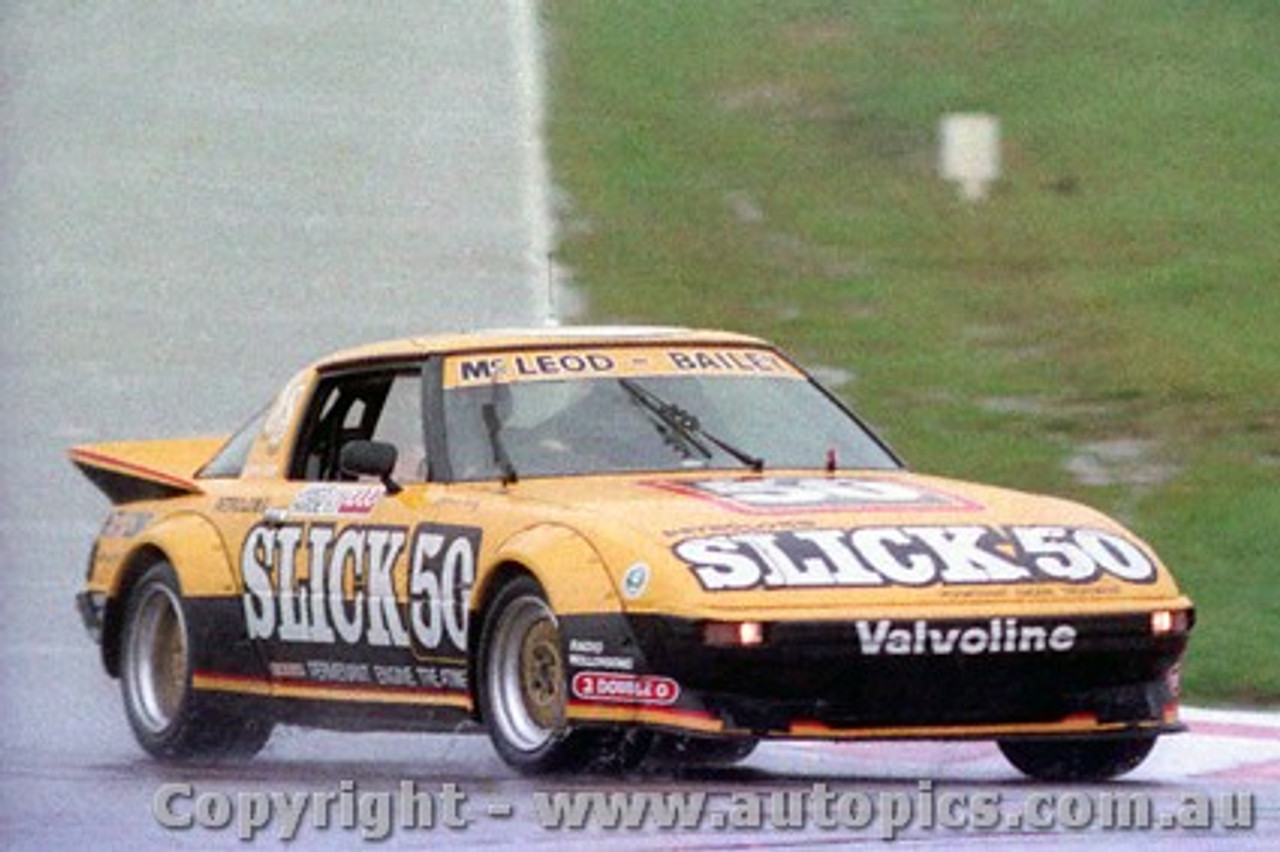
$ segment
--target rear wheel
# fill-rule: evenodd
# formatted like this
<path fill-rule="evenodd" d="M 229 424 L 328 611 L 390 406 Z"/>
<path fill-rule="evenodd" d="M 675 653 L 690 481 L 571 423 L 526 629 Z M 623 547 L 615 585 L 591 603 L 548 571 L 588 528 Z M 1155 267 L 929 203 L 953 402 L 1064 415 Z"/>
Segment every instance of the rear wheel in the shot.
<path fill-rule="evenodd" d="M 253 756 L 265 745 L 271 733 L 271 723 L 209 706 L 207 699 L 191 688 L 193 650 L 192 638 L 176 574 L 168 563 L 161 562 L 149 568 L 129 597 L 121 638 L 121 689 L 127 715 L 137 740 L 150 755 L 166 761 L 207 760 Z"/>
<path fill-rule="evenodd" d="M 479 706 L 495 749 L 505 762 L 522 772 L 531 774 L 592 768 L 615 770 L 632 768 L 645 757 L 650 737 L 647 732 L 597 729 L 573 729 L 567 725 L 567 668 L 557 619 L 537 581 L 522 576 L 504 586 L 487 609 L 480 640 L 480 671 L 477 686 Z"/>
<path fill-rule="evenodd" d="M 1049 781 L 1097 781 L 1115 778 L 1133 770 L 1142 763 L 1154 747 L 1156 740 L 1154 734 L 1134 737 L 1105 739 L 1033 739 L 1003 740 L 998 742 L 999 749 L 1013 766 L 1032 778 Z"/>

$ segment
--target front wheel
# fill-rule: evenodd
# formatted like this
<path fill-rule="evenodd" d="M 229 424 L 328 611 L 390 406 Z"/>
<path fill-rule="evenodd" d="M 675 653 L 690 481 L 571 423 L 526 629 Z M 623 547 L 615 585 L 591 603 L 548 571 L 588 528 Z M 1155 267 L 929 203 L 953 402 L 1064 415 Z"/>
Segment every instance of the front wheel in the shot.
<path fill-rule="evenodd" d="M 165 761 L 206 760 L 253 756 L 265 745 L 272 731 L 270 722 L 208 706 L 207 700 L 192 688 L 192 637 L 176 573 L 168 563 L 161 562 L 149 568 L 128 599 L 121 639 L 121 691 L 127 715 L 137 741 L 152 756 Z"/>
<path fill-rule="evenodd" d="M 626 769 L 637 764 L 647 750 L 648 737 L 641 732 L 575 729 L 567 725 L 567 666 L 563 651 L 558 620 L 538 583 L 530 577 L 519 577 L 503 587 L 487 609 L 480 636 L 477 693 L 480 710 L 495 749 L 507 764 L 528 775 L 587 768 Z"/>
<path fill-rule="evenodd" d="M 998 741 L 998 746 L 1005 757 L 1015 768 L 1035 779 L 1058 782 L 1101 781 L 1124 775 L 1141 764 L 1153 749 L 1157 738 L 1153 735 L 1141 735 L 1136 737 L 1093 739 L 1015 739 Z"/>

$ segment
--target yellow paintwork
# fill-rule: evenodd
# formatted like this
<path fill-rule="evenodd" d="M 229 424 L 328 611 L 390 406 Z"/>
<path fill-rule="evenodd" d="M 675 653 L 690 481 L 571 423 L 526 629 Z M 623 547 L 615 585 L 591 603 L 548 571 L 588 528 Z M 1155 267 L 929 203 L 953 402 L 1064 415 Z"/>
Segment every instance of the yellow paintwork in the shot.
<path fill-rule="evenodd" d="M 209 460 L 226 439 L 226 435 L 222 436 L 179 439 L 109 442 L 73 448 L 68 454 L 75 463 L 129 476 L 150 480 L 184 490 L 197 491 L 199 487 L 195 480 L 198 469 Z"/>
<path fill-rule="evenodd" d="M 960 617 L 968 610 L 983 617 L 1018 614 L 1044 616 L 1079 613 L 1084 599 L 1089 612 L 1098 614 L 1187 607 L 1191 603 L 1180 595 L 1170 574 L 1161 568 L 1156 582 L 1140 586 L 1106 578 L 1090 585 L 1086 599 L 1072 586 L 989 585 L 984 587 L 912 589 L 889 585 L 877 588 L 786 590 L 783 601 L 773 592 L 755 590 L 704 595 L 687 570 L 654 570 L 647 594 L 626 604 L 627 612 L 675 613 L 695 618 L 752 619 L 803 619 L 847 617 L 851 607 L 860 613 L 883 611 L 897 618 Z M 639 560 L 657 569 L 672 561 L 668 549 L 656 546 L 648 554 L 636 551 L 636 537 L 619 538 L 599 535 L 606 521 L 625 527 L 643 518 L 643 530 L 664 532 L 672 542 L 689 534 L 685 531 L 731 524 L 768 530 L 775 524 L 774 518 L 733 516 L 715 504 L 672 500 L 657 484 L 677 479 L 671 475 L 521 481 L 510 489 L 511 496 L 550 506 L 587 505 L 590 512 L 567 511 L 564 523 L 593 530 L 592 539 L 619 585 L 626 569 Z M 1082 525 L 1112 531 L 1131 539 L 1131 535 L 1105 516 L 1077 504 L 910 473 L 875 472 L 865 478 L 884 482 L 922 484 L 968 500 L 984 508 L 933 513 L 928 522 L 939 524 L 975 524 L 994 516 L 1002 524 Z M 820 512 L 808 517 L 812 523 L 832 527 L 864 525 L 868 518 L 855 512 Z M 919 516 L 905 511 L 878 513 L 874 524 L 887 526 L 920 522 Z M 700 473 L 686 478 L 709 478 Z M 786 470 L 770 475 L 787 476 Z"/>
<path fill-rule="evenodd" d="M 749 471 L 527 479 L 514 483 L 409 484 L 399 495 L 383 495 L 365 520 L 408 530 L 425 517 L 435 524 L 478 527 L 483 530 L 469 605 L 473 618 L 497 571 L 515 565 L 537 577 L 558 614 L 653 613 L 700 619 L 781 621 L 862 618 L 912 619 L 1019 616 L 1031 618 L 1186 609 L 1192 606 L 1148 547 L 1106 516 L 1069 502 L 905 472 L 866 472 L 862 479 L 944 495 L 950 502 L 929 512 L 927 524 L 1081 526 L 1116 535 L 1140 549 L 1155 565 L 1155 582 L 1137 584 L 1107 577 L 1085 585 L 1061 583 L 906 586 L 890 583 L 874 587 L 759 589 L 708 593 L 671 548 L 690 536 L 774 531 L 782 521 L 777 513 L 754 513 L 679 493 L 685 482 L 713 479 L 750 479 Z M 175 567 L 186 596 L 239 598 L 246 591 L 238 560 L 250 530 L 271 511 L 289 506 L 306 484 L 283 478 L 295 435 L 318 376 L 352 364 L 408 362 L 445 355 L 445 386 L 466 384 L 465 359 L 490 358 L 499 381 L 519 381 L 521 352 L 580 352 L 585 345 L 609 354 L 621 375 L 638 368 L 625 358 L 638 347 L 746 347 L 768 355 L 774 351 L 751 337 L 710 331 L 557 329 L 546 331 L 424 337 L 352 349 L 321 360 L 295 374 L 272 403 L 239 479 L 201 479 L 196 474 L 225 438 L 104 443 L 74 448 L 69 454 L 78 465 L 168 485 L 186 495 L 119 506 L 99 537 L 86 588 L 117 600 L 140 556 L 160 553 Z M 401 693 L 236 679 L 198 672 L 195 688 L 263 695 L 472 706 L 472 695 Z M 877 507 L 874 512 L 849 509 L 793 512 L 784 520 L 812 529 L 851 529 L 870 524 L 889 527 L 924 523 L 917 508 Z M 651 707 L 624 708 L 573 704 L 571 719 L 637 721 L 707 733 L 724 731 L 717 719 Z M 947 728 L 934 733 L 951 736 L 1102 729 L 1095 723 L 1070 719 L 1056 726 Z M 921 736 L 922 730 L 837 732 L 799 725 L 788 736 Z M 624 575 L 636 565 L 646 566 L 647 583 L 640 594 L 622 595 Z M 403 553 L 393 577 L 396 598 L 409 600 L 408 553 Z M 769 477 L 821 477 L 812 471 L 768 471 Z M 804 375 L 786 363 L 781 369 L 800 379 Z"/>
<path fill-rule="evenodd" d="M 517 564 L 530 570 L 546 591 L 554 611 L 560 614 L 587 614 L 622 611 L 616 587 L 603 560 L 582 535 L 568 526 L 544 523 L 522 530 L 504 539 L 494 555 L 482 559 L 482 563 L 491 566 L 489 571 L 481 571 L 476 596 L 483 598 L 494 565 Z M 565 582 L 563 569 L 567 566 L 573 567 L 573 582 Z"/>

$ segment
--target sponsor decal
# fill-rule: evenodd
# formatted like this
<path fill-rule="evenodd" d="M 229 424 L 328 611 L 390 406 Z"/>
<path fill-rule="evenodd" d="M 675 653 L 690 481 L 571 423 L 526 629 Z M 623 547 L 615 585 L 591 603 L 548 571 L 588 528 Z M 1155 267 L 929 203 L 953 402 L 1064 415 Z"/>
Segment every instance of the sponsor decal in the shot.
<path fill-rule="evenodd" d="M 617 372 L 618 363 L 615 357 L 604 352 L 582 351 L 549 351 L 461 358 L 452 362 L 451 386 L 483 385 L 519 381 L 555 379 L 609 375 Z"/>
<path fill-rule="evenodd" d="M 306 486 L 297 494 L 289 508 L 290 514 L 301 515 L 334 516 L 365 515 L 372 511 L 385 494 L 385 489 L 380 485 L 352 484 L 322 484 Z"/>
<path fill-rule="evenodd" d="M 332 524 L 258 525 L 251 529 L 242 546 L 240 564 L 244 583 L 243 606 L 249 638 L 294 643 L 410 647 L 416 655 L 465 652 L 468 602 L 475 577 L 475 558 L 481 541 L 479 529 L 423 524 L 410 536 L 405 528 L 352 525 L 338 532 Z M 407 588 L 407 599 L 397 599 L 396 588 Z M 407 583 L 394 575 L 408 571 Z"/>
<path fill-rule="evenodd" d="M 1078 632 L 1074 626 L 1064 623 L 1053 625 L 1025 625 L 1015 618 L 994 618 L 986 622 L 964 625 L 931 625 L 928 621 L 900 622 L 883 619 L 875 621 L 859 620 L 854 624 L 862 655 L 867 656 L 893 655 L 934 656 L 960 655 L 965 656 L 1024 653 L 1066 653 L 1074 648 Z"/>
<path fill-rule="evenodd" d="M 680 688 L 677 682 L 671 678 L 652 675 L 634 675 L 609 672 L 583 671 L 574 675 L 571 682 L 572 694 L 579 699 L 596 702 L 666 706 L 676 703 L 680 694 Z"/>
<path fill-rule="evenodd" d="M 690 375 L 779 376 L 800 379 L 803 374 L 773 351 L 746 347 L 639 347 L 618 349 L 555 349 L 481 354 L 453 357 L 446 362 L 444 379 L 446 388 L 470 387 L 500 383 L 588 378 Z"/>
<path fill-rule="evenodd" d="M 606 655 L 605 643 L 599 640 L 579 639 L 571 639 L 569 643 L 569 664 L 576 668 L 593 669 L 605 669 L 617 671 L 634 671 L 636 662 L 633 657 L 622 655 Z"/>
<path fill-rule="evenodd" d="M 674 546 L 675 555 L 688 565 L 703 588 L 709 591 L 735 591 L 753 589 L 902 586 L 919 587 L 1058 582 L 1080 584 L 1111 578 L 1133 583 L 1151 583 L 1157 578 L 1154 562 L 1140 547 L 1120 536 L 1096 529 L 1046 526 L 1018 526 L 1003 528 L 976 526 L 899 526 L 759 532 L 688 539 Z"/>
<path fill-rule="evenodd" d="M 615 370 L 617 364 L 611 356 L 589 352 L 582 353 L 559 353 L 525 354 L 463 362 L 460 366 L 461 379 L 465 382 L 543 378 L 553 378 L 586 374 L 608 374 Z"/>
<path fill-rule="evenodd" d="M 231 514 L 261 514 L 267 510 L 269 504 L 265 498 L 257 498 L 228 496 L 217 499 L 214 508 L 216 512 Z"/>
<path fill-rule="evenodd" d="M 131 538 L 141 533 L 152 520 L 153 514 L 128 511 L 113 511 L 106 520 L 100 534 L 100 538 Z"/>
<path fill-rule="evenodd" d="M 906 509 L 978 509 L 978 504 L 939 491 L 883 479 L 860 477 L 816 477 L 798 478 L 771 477 L 759 479 L 722 479 L 702 481 L 674 481 L 651 483 L 655 487 L 712 502 L 737 512 L 749 514 L 794 513 L 798 511 L 888 511 Z"/>
<path fill-rule="evenodd" d="M 308 675 L 306 667 L 302 662 L 274 661 L 269 664 L 269 671 L 272 678 L 279 679 L 306 679 Z"/>
<path fill-rule="evenodd" d="M 650 570 L 647 564 L 640 562 L 631 566 L 623 576 L 622 592 L 625 599 L 634 600 L 642 596 L 647 589 L 650 576 Z"/>
<path fill-rule="evenodd" d="M 417 679 L 418 687 L 465 692 L 468 688 L 467 670 L 463 667 L 427 666 L 413 666 L 413 672 Z"/>
<path fill-rule="evenodd" d="M 315 659 L 300 663 L 285 665 L 296 666 L 301 672 L 295 676 L 318 683 L 331 684 L 374 686 L 387 688 L 462 691 L 467 690 L 467 674 L 465 668 L 397 664 L 391 665 L 333 660 Z M 272 664 L 272 676 L 278 676 L 276 670 L 277 664 Z"/>
<path fill-rule="evenodd" d="M 666 353 L 672 367 L 681 372 L 748 374 L 771 373 L 790 373 L 793 369 L 774 353 L 756 350 L 711 350 L 700 349 L 696 350 L 672 351 Z"/>

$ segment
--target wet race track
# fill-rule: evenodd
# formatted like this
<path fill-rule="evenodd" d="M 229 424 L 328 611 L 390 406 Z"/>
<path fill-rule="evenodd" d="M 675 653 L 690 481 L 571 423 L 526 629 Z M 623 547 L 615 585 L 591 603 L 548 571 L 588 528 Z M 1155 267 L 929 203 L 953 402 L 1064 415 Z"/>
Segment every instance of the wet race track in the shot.
<path fill-rule="evenodd" d="M 439 0 L 355 16 L 328 6 L 293 12 L 281 4 L 156 7 L 146 3 L 8 4 L 0 14 L 2 220 L 0 483 L 0 849 L 243 848 L 242 834 L 265 846 L 296 835 L 307 848 L 382 845 L 575 848 L 844 848 L 896 837 L 902 845 L 1127 848 L 1149 836 L 1107 824 L 1121 801 L 1120 823 L 1156 825 L 1149 838 L 1175 848 L 1276 848 L 1280 843 L 1280 723 L 1275 716 L 1192 711 L 1192 734 L 1166 740 L 1142 769 L 1121 783 L 1055 789 L 1020 781 L 989 744 L 772 745 L 737 768 L 679 774 L 657 767 L 622 777 L 519 779 L 501 764 L 483 737 L 349 735 L 281 729 L 259 759 L 241 766 L 166 768 L 146 760 L 128 733 L 115 683 L 106 677 L 71 605 L 106 502 L 65 461 L 65 448 L 84 441 L 230 431 L 304 361 L 342 345 L 423 331 L 536 322 L 543 317 L 548 195 L 537 134 L 539 72 L 528 4 Z"/>

